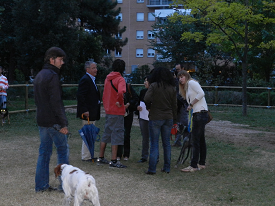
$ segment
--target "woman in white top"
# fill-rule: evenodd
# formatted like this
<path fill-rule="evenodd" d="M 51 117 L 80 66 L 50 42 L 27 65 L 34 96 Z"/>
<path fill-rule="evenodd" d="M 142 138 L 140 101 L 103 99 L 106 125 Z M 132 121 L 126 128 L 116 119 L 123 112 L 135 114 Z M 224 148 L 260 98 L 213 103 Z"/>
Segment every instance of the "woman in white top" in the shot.
<path fill-rule="evenodd" d="M 200 169 L 205 169 L 206 152 L 205 131 L 205 126 L 209 117 L 208 114 L 208 107 L 204 96 L 205 96 L 204 92 L 201 87 L 199 83 L 195 80 L 191 78 L 190 74 L 187 71 L 183 70 L 178 73 L 179 83 L 179 92 L 182 97 L 186 99 L 189 104 L 187 108 L 188 111 L 193 109 L 193 120 L 192 131 L 191 135 L 192 141 L 193 155 L 191 161 L 191 165 L 185 168 L 180 171 L 187 172 L 192 172 L 196 171 Z"/>

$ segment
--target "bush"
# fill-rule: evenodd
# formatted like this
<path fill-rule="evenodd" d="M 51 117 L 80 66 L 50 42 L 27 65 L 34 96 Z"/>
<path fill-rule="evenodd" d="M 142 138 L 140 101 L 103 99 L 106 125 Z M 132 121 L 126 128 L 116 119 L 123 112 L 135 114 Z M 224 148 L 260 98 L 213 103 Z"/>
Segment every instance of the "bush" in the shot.
<path fill-rule="evenodd" d="M 79 88 L 75 87 L 64 87 L 62 88 L 63 92 L 62 95 L 62 99 L 71 100 L 76 100 L 77 96 L 76 98 L 77 89 Z"/>

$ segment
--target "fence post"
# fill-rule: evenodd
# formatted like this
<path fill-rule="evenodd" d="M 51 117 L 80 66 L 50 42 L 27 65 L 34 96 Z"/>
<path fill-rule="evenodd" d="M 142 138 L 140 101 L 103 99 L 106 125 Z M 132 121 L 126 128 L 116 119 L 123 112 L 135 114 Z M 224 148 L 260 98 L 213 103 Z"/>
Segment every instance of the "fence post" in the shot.
<path fill-rule="evenodd" d="M 218 103 L 218 86 L 215 86 L 215 105 L 219 104 Z"/>
<path fill-rule="evenodd" d="M 270 87 L 266 88 L 268 89 L 268 109 L 270 106 L 270 94 L 271 88 Z"/>
<path fill-rule="evenodd" d="M 29 86 L 27 81 L 26 80 L 25 94 L 25 109 L 28 114 L 28 86 Z"/>

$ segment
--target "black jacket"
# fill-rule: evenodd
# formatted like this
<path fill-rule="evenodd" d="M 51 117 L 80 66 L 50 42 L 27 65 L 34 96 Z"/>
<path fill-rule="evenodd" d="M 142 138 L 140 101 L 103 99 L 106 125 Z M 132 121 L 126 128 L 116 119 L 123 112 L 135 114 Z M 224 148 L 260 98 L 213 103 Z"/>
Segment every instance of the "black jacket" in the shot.
<path fill-rule="evenodd" d="M 100 118 L 100 106 L 101 108 L 100 101 L 100 94 L 98 90 L 96 88 L 91 77 L 87 74 L 85 74 L 80 80 L 78 87 L 77 96 L 77 117 L 81 117 L 81 115 L 85 112 L 89 111 L 89 120 L 92 121 L 99 120 Z"/>
<path fill-rule="evenodd" d="M 126 93 L 124 95 L 124 104 L 130 103 L 130 105 L 127 110 L 127 112 L 133 113 L 133 112 L 137 110 L 137 106 L 139 105 L 139 98 L 137 94 L 133 88 L 131 84 L 127 83 L 126 86 Z"/>
<path fill-rule="evenodd" d="M 37 74 L 34 80 L 34 90 L 35 102 L 37 109 L 37 122 L 38 126 L 47 127 L 51 127 L 56 124 L 59 124 L 62 128 L 68 125 L 68 122 L 65 114 L 65 110 L 62 99 L 62 91 L 59 79 L 59 74 L 60 70 L 56 67 L 52 65 L 47 63 L 43 67 L 41 71 Z"/>

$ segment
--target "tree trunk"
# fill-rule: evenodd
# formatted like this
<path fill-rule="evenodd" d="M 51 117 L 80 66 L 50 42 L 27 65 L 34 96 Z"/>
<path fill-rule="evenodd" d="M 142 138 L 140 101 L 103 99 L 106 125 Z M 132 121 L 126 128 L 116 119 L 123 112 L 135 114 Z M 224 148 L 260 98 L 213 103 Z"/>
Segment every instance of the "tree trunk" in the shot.
<path fill-rule="evenodd" d="M 248 58 L 247 59 L 248 51 L 248 25 L 246 20 L 245 22 L 245 44 L 243 57 L 242 62 L 242 74 L 243 78 L 242 85 L 242 112 L 243 116 L 247 116 L 247 68 L 248 62 L 247 64 Z"/>

